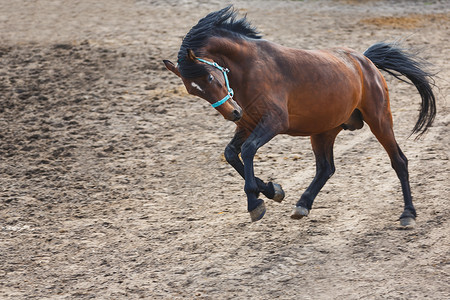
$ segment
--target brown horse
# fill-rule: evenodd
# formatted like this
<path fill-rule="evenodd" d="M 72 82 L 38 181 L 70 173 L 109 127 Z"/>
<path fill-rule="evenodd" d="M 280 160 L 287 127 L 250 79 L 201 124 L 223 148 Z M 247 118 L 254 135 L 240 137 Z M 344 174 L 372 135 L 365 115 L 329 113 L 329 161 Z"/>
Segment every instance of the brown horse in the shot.
<path fill-rule="evenodd" d="M 398 78 L 403 75 L 414 84 L 422 98 L 420 114 L 412 133 L 424 133 L 433 121 L 436 111 L 431 74 L 422 70 L 419 61 L 413 56 L 391 44 L 379 43 L 372 46 L 362 54 L 347 48 L 313 51 L 287 48 L 262 39 L 256 30 L 247 22 L 246 18 L 236 19 L 236 13 L 230 6 L 219 11 L 211 13 L 199 21 L 184 38 L 178 54 L 178 62 L 176 66 L 168 60 L 163 61 L 167 68 L 181 78 L 188 92 L 205 99 L 227 119 L 236 123 L 237 127 L 235 135 L 225 150 L 226 159 L 244 179 L 249 211 L 252 222 L 261 219 L 265 212 L 264 200 L 258 199 L 260 193 L 279 202 L 283 201 L 284 193 L 280 185 L 271 182 L 265 183 L 254 175 L 253 159 L 258 149 L 278 134 L 288 134 L 294 136 L 309 136 L 316 159 L 316 175 L 297 203 L 291 217 L 297 220 L 308 215 L 316 196 L 335 170 L 333 159 L 333 144 L 338 133 L 343 129 L 350 130 L 361 129 L 364 121 L 388 153 L 393 167 L 401 183 L 405 206 L 399 222 L 404 226 L 415 224 L 416 212 L 412 202 L 406 158 L 395 140 L 386 82 L 379 70 L 384 70 Z"/>

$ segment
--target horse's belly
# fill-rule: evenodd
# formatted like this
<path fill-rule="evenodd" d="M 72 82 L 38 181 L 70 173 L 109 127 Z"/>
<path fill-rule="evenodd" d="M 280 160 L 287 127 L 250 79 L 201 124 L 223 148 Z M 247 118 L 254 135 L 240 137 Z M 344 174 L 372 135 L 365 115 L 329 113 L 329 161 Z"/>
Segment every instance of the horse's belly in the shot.
<path fill-rule="evenodd" d="M 320 82 L 313 85 L 306 89 L 299 88 L 290 95 L 288 102 L 289 128 L 286 133 L 293 135 L 311 135 L 328 131 L 341 125 L 348 120 L 360 101 L 362 93 L 359 81 L 356 77 L 354 81 L 345 80 L 341 80 L 341 82 L 331 81 Z"/>
<path fill-rule="evenodd" d="M 343 121 L 339 121 L 331 120 L 331 118 L 314 118 L 314 116 L 309 116 L 289 115 L 289 128 L 285 133 L 290 135 L 297 136 L 308 136 L 328 131 L 339 126 L 345 122 Z"/>
<path fill-rule="evenodd" d="M 341 125 L 348 120 L 357 106 L 357 98 L 348 96 L 346 97 L 330 99 L 322 101 L 318 100 L 312 101 L 301 101 L 301 99 L 297 99 L 296 105 L 289 105 L 288 113 L 289 117 L 289 126 L 286 133 L 292 135 L 308 136 L 328 131 Z"/>

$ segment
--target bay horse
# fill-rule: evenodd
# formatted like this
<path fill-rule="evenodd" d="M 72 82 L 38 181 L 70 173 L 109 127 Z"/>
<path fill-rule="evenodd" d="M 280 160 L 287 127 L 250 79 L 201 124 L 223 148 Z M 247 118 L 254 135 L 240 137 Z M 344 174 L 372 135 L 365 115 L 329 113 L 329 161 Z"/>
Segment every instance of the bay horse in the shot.
<path fill-rule="evenodd" d="M 309 215 L 314 200 L 323 186 L 335 171 L 333 156 L 333 145 L 336 137 L 340 131 L 361 129 L 365 122 L 389 155 L 392 166 L 400 180 L 404 201 L 404 210 L 400 217 L 400 225 L 405 226 L 414 226 L 416 217 L 416 212 L 412 201 L 407 164 L 407 159 L 398 145 L 394 136 L 387 84 L 379 69 L 383 70 L 401 80 L 405 77 L 416 87 L 421 97 L 421 106 L 418 120 L 412 132 L 422 135 L 431 125 L 436 113 L 432 74 L 423 70 L 422 61 L 394 44 L 375 43 L 362 54 L 347 48 L 339 48 L 324 50 L 304 50 L 285 47 L 263 39 L 257 30 L 245 18 L 237 19 L 237 13 L 231 5 L 202 18 L 184 37 L 179 51 L 177 65 L 164 59 L 165 67 L 180 77 L 189 93 L 207 100 L 226 119 L 232 121 L 237 125 L 234 137 L 225 149 L 225 158 L 245 180 L 244 190 L 247 197 L 248 210 L 252 221 L 260 220 L 266 212 L 264 201 L 259 198 L 260 193 L 278 202 L 282 201 L 285 194 L 280 185 L 270 182 L 266 183 L 254 175 L 253 159 L 258 149 L 280 133 L 295 136 L 309 136 L 316 161 L 316 175 L 297 203 L 291 216 L 295 220 Z"/>

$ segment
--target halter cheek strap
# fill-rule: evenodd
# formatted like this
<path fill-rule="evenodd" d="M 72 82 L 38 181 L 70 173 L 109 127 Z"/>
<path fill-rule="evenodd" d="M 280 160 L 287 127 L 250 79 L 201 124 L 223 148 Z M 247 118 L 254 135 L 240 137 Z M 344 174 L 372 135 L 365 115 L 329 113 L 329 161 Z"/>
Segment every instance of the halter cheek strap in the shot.
<path fill-rule="evenodd" d="M 233 89 L 230 87 L 228 78 L 227 74 L 229 71 L 229 69 L 220 66 L 215 62 L 210 62 L 206 60 L 199 58 L 196 59 L 199 60 L 199 61 L 205 63 L 214 67 L 220 70 L 222 73 L 224 77 L 228 93 L 224 98 L 212 104 L 211 104 L 213 108 L 216 108 L 220 106 L 233 97 L 234 93 Z"/>

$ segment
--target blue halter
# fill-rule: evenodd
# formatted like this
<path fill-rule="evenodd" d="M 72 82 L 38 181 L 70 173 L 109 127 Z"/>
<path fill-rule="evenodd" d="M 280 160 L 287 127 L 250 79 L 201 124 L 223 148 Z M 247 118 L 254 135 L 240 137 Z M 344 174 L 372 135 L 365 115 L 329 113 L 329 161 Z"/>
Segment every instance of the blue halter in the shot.
<path fill-rule="evenodd" d="M 223 74 L 228 92 L 228 94 L 222 99 L 212 104 L 211 104 L 213 108 L 216 108 L 223 104 L 228 100 L 233 97 L 234 93 L 234 92 L 230 86 L 227 74 L 229 71 L 229 69 L 221 67 L 215 62 L 213 62 L 213 63 L 200 58 L 197 58 L 197 60 L 212 66 L 220 70 Z"/>

